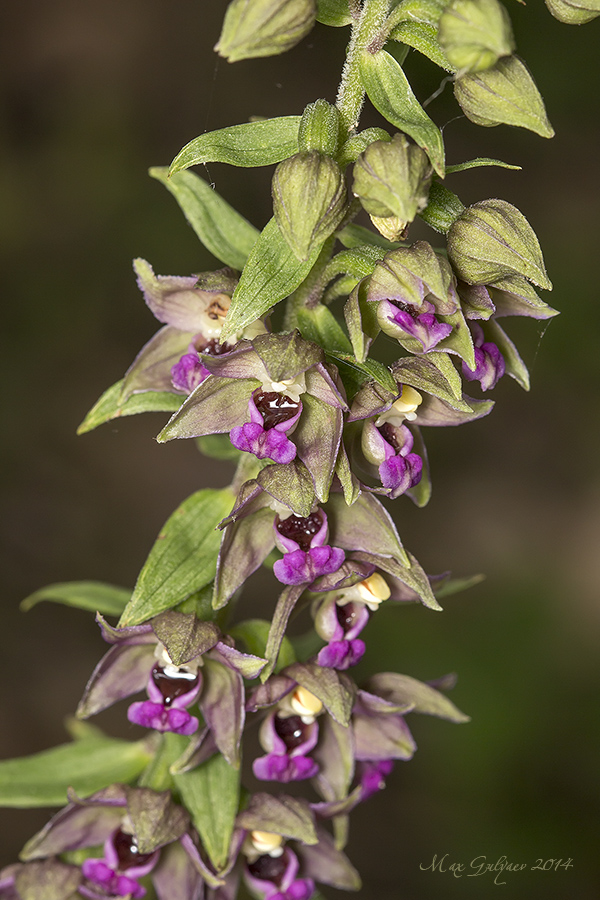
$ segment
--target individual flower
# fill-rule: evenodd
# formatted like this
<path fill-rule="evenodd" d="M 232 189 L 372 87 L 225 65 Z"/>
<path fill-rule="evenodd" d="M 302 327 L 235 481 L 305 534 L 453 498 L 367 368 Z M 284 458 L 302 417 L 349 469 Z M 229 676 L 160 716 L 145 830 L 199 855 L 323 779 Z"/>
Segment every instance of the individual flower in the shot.
<path fill-rule="evenodd" d="M 335 368 L 326 366 L 323 350 L 314 343 L 304 340 L 296 330 L 288 334 L 263 334 L 240 344 L 237 349 L 220 357 L 204 357 L 203 362 L 212 374 L 190 396 L 159 435 L 159 441 L 229 432 L 231 443 L 239 449 L 280 464 L 288 464 L 298 457 L 311 474 L 318 498 L 325 498 L 329 491 L 338 454 L 342 427 L 342 412 L 348 408 Z"/>
<path fill-rule="evenodd" d="M 210 374 L 202 361 L 205 356 L 218 356 L 230 352 L 241 337 L 253 336 L 266 330 L 264 324 L 258 321 L 228 343 L 220 344 L 219 339 L 237 281 L 237 274 L 230 268 L 188 276 L 156 276 L 150 264 L 142 259 L 135 259 L 134 264 L 138 285 L 151 312 L 164 325 L 140 351 L 125 376 L 122 392 L 123 400 L 135 393 L 146 391 L 164 391 L 188 394 Z"/>
<path fill-rule="evenodd" d="M 146 688 L 149 700 L 135 702 L 129 707 L 128 718 L 133 723 L 162 732 L 169 731 L 188 736 L 198 731 L 199 720 L 187 710 L 197 701 L 207 727 L 198 735 L 198 744 L 203 743 L 209 733 L 212 740 L 204 749 L 218 749 L 233 766 L 239 762 L 239 749 L 244 723 L 244 692 L 243 677 L 255 678 L 265 665 L 265 660 L 237 650 L 212 622 L 201 622 L 195 616 L 169 611 L 145 624 L 121 628 L 110 627 L 99 615 L 98 620 L 104 639 L 112 645 L 92 674 L 77 711 L 78 718 L 86 718 Z"/>
<path fill-rule="evenodd" d="M 0 878 L 0 896 L 21 899 L 20 884 L 27 890 L 26 897 L 43 896 L 49 886 L 64 885 L 64 897 L 71 897 L 74 890 L 89 900 L 112 900 L 117 897 L 138 900 L 146 895 L 146 890 L 139 880 L 150 873 L 158 900 L 171 900 L 175 896 L 185 896 L 192 900 L 201 900 L 203 886 L 198 870 L 195 846 L 189 837 L 190 824 L 187 811 L 173 802 L 169 791 L 159 793 L 147 788 L 132 788 L 122 785 L 113 785 L 84 800 L 72 794 L 70 803 L 53 817 L 43 829 L 28 842 L 21 854 L 24 865 L 14 867 L 7 877 Z M 64 853 L 83 850 L 103 844 L 102 856 L 85 859 L 80 868 L 61 864 L 56 857 Z"/>
<path fill-rule="evenodd" d="M 505 373 L 505 360 L 497 345 L 491 341 L 486 341 L 483 328 L 474 322 L 469 325 L 474 338 L 475 356 L 475 368 L 470 368 L 463 360 L 462 365 L 463 376 L 470 381 L 476 380 L 480 382 L 482 390 L 486 391 L 494 388 L 498 381 Z"/>
<path fill-rule="evenodd" d="M 274 537 L 277 548 L 283 552 L 283 558 L 275 562 L 273 569 L 275 576 L 281 583 L 290 585 L 311 583 L 320 576 L 336 572 L 344 561 L 345 553 L 341 548 L 327 545 L 328 527 L 328 519 L 323 509 L 317 509 L 306 517 L 298 516 L 293 513 L 286 516 L 276 515 L 274 522 Z"/>
<path fill-rule="evenodd" d="M 366 421 L 363 427 L 361 443 L 363 453 L 367 461 L 377 467 L 382 486 L 389 497 L 394 499 L 417 485 L 421 481 L 423 466 L 423 458 L 413 451 L 414 439 L 412 432 L 404 422 L 416 420 L 416 412 L 422 401 L 422 395 L 409 385 L 400 385 L 400 395 L 387 410 L 383 410 L 376 419 Z"/>
<path fill-rule="evenodd" d="M 297 685 L 292 692 L 284 696 L 267 716 L 261 725 L 259 737 L 262 748 L 267 751 L 267 755 L 255 759 L 252 766 L 254 775 L 260 780 L 285 782 L 304 780 L 315 775 L 318 770 L 318 764 L 308 755 L 317 743 L 319 730 L 316 719 L 323 710 L 323 703 L 307 689 Z"/>

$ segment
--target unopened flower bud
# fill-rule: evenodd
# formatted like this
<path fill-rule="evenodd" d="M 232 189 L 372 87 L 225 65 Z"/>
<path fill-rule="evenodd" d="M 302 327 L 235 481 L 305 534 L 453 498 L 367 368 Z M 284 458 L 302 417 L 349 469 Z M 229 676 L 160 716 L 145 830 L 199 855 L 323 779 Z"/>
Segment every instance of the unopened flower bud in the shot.
<path fill-rule="evenodd" d="M 481 72 L 464 75 L 456 78 L 454 90 L 455 96 L 466 116 L 476 124 L 488 127 L 492 127 L 503 123 L 527 128 L 543 137 L 550 138 L 554 135 L 554 131 L 548 119 L 542 98 L 531 75 L 523 62 L 516 55 L 500 59 L 493 67 Z"/>
<path fill-rule="evenodd" d="M 390 240 L 397 240 L 407 226 L 426 205 L 433 171 L 427 155 L 421 148 L 411 142 L 402 134 L 396 134 L 391 141 L 376 141 L 370 144 L 354 165 L 353 191 L 380 232 Z"/>
<path fill-rule="evenodd" d="M 298 686 L 290 698 L 290 705 L 294 712 L 302 717 L 306 717 L 312 721 L 323 710 L 323 704 L 315 695 L 302 686 Z"/>
<path fill-rule="evenodd" d="M 438 40 L 448 59 L 460 72 L 475 72 L 485 70 L 496 64 L 499 58 L 509 55 L 514 51 L 514 41 L 510 20 L 506 10 L 499 0 L 451 0 L 440 16 L 438 31 Z"/>
<path fill-rule="evenodd" d="M 222 32 L 218 43 L 215 48 L 220 55 L 232 63 L 243 59 L 270 56 L 280 54 L 290 49 L 306 36 L 312 28 L 316 19 L 316 0 L 231 0 L 226 12 Z"/>
<path fill-rule="evenodd" d="M 600 0 L 545 0 L 547 7 L 554 17 L 563 23 L 577 25 L 587 23 L 600 15 Z"/>
<path fill-rule="evenodd" d="M 471 284 L 490 283 L 507 276 L 523 276 L 540 287 L 551 290 L 552 286 L 545 269 L 542 253 L 536 235 L 527 220 L 517 208 L 503 200 L 492 199 L 476 203 L 466 209 L 453 224 L 448 233 L 448 256 L 455 271 L 461 279 Z"/>
<path fill-rule="evenodd" d="M 316 150 L 326 155 L 333 156 L 337 153 L 340 133 L 340 114 L 337 108 L 322 98 L 313 103 L 309 104 L 304 111 L 299 127 L 298 138 L 299 151 L 307 151 Z"/>
<path fill-rule="evenodd" d="M 372 609 L 376 608 L 382 602 L 388 599 L 391 595 L 390 589 L 384 578 L 378 573 L 374 573 L 364 581 L 357 584 L 357 590 L 362 600 Z"/>
<path fill-rule="evenodd" d="M 272 190 L 275 219 L 284 238 L 299 260 L 307 260 L 316 246 L 322 244 L 335 230 L 343 218 L 346 205 L 346 191 L 341 171 L 333 159 L 316 151 L 300 152 L 278 165 L 273 177 Z"/>

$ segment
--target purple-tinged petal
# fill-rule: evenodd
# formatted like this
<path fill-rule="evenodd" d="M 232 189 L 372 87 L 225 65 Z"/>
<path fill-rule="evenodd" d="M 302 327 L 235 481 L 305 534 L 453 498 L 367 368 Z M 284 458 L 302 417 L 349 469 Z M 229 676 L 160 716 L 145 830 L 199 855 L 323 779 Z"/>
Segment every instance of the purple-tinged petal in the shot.
<path fill-rule="evenodd" d="M 168 325 L 159 330 L 142 348 L 125 374 L 121 394 L 121 403 L 135 393 L 147 391 L 158 391 L 173 392 L 173 385 L 171 377 L 171 371 L 188 347 L 193 337 L 193 331 L 181 330 Z"/>
<path fill-rule="evenodd" d="M 360 764 L 360 778 L 361 800 L 364 801 L 374 794 L 385 788 L 385 778 L 391 773 L 394 764 L 392 760 L 382 760 L 375 762 L 364 762 Z"/>
<path fill-rule="evenodd" d="M 157 438 L 160 443 L 174 439 L 192 438 L 212 434 L 229 432 L 247 417 L 248 398 L 259 383 L 254 379 L 234 379 L 212 376 L 203 381 L 185 401 L 180 408 L 171 418 Z"/>
<path fill-rule="evenodd" d="M 408 557 L 401 544 L 397 530 L 390 516 L 380 502 L 370 494 L 362 493 L 352 507 L 347 506 L 342 495 L 332 494 L 326 506 L 330 524 L 332 543 L 347 550 L 364 550 L 378 557 L 392 557 L 404 565 L 409 565 Z"/>
<path fill-rule="evenodd" d="M 316 582 L 311 585 L 312 592 L 321 592 L 340 591 L 350 587 L 366 579 L 376 571 L 376 565 L 363 562 L 354 559 L 347 558 L 338 571 L 329 575 L 320 577 Z"/>
<path fill-rule="evenodd" d="M 271 675 L 266 682 L 253 690 L 246 702 L 246 710 L 249 712 L 255 712 L 260 709 L 267 708 L 276 704 L 296 688 L 296 683 L 293 679 L 281 674 Z"/>
<path fill-rule="evenodd" d="M 294 440 L 299 456 L 311 474 L 314 481 L 316 495 L 323 503 L 328 497 L 338 455 L 342 435 L 343 417 L 341 410 L 330 406 L 319 399 L 308 394 L 304 398 L 304 412 L 294 434 Z"/>
<path fill-rule="evenodd" d="M 470 369 L 463 360 L 462 365 L 463 376 L 469 381 L 479 380 L 483 392 L 494 388 L 498 381 L 505 374 L 505 360 L 495 342 L 475 341 L 475 368 Z"/>
<path fill-rule="evenodd" d="M 273 525 L 274 513 L 270 508 L 261 508 L 246 517 L 227 525 L 221 544 L 217 564 L 213 604 L 216 609 L 223 607 L 234 593 L 261 564 L 274 547 Z"/>
<path fill-rule="evenodd" d="M 342 549 L 326 545 L 319 547 L 315 547 L 306 552 L 298 550 L 285 554 L 283 558 L 275 562 L 273 571 L 277 579 L 283 584 L 296 585 L 312 582 L 321 575 L 330 574 L 338 570 L 345 558 L 345 554 Z"/>
<path fill-rule="evenodd" d="M 316 366 L 308 370 L 305 375 L 307 392 L 314 397 L 331 406 L 346 411 L 348 407 L 343 389 L 332 377 L 327 369 L 323 364 L 320 363 Z M 333 367 L 337 376 L 337 368 Z"/>
<path fill-rule="evenodd" d="M 106 839 L 120 825 L 123 815 L 124 798 L 120 807 L 80 806 L 74 803 L 70 803 L 53 817 L 42 830 L 29 840 L 20 855 L 22 861 L 27 861 L 52 856 L 70 851 L 103 844 Z"/>
<path fill-rule="evenodd" d="M 285 755 L 269 754 L 254 760 L 252 767 L 254 775 L 257 779 L 265 781 L 276 781 L 282 783 L 304 780 L 311 778 L 318 772 L 318 765 L 311 757 L 299 756 L 292 757 Z"/>
<path fill-rule="evenodd" d="M 239 750 L 245 719 L 243 679 L 239 673 L 228 667 L 207 658 L 204 665 L 204 686 L 199 704 L 206 723 L 212 731 L 218 749 L 231 765 L 235 767 L 239 766 Z"/>
<path fill-rule="evenodd" d="M 127 711 L 127 718 L 131 723 L 162 732 L 172 732 L 183 735 L 188 736 L 196 732 L 199 726 L 199 720 L 188 713 L 186 709 L 169 708 L 151 701 L 134 702 Z"/>
<path fill-rule="evenodd" d="M 87 718 L 110 706 L 116 702 L 137 693 L 145 688 L 154 659 L 154 647 L 150 645 L 125 645 L 112 646 L 97 665 L 88 682 L 76 713 L 78 718 Z"/>
<path fill-rule="evenodd" d="M 13 876 L 6 880 L 0 875 L 0 896 L 5 900 L 62 900 L 74 898 L 82 879 L 79 867 L 65 864 L 56 859 L 48 859 L 11 867 Z"/>
<path fill-rule="evenodd" d="M 382 485 L 389 492 L 389 496 L 394 499 L 419 483 L 422 477 L 423 461 L 419 455 L 410 452 L 406 457 L 399 454 L 388 458 L 379 467 L 379 473 Z"/>
<path fill-rule="evenodd" d="M 151 621 L 151 625 L 157 640 L 163 644 L 173 665 L 179 667 L 184 666 L 215 647 L 221 637 L 221 632 L 217 625 L 212 622 L 200 620 L 193 614 L 180 613 L 173 610 L 169 610 L 154 617 Z"/>
<path fill-rule="evenodd" d="M 237 672 L 245 678 L 252 679 L 257 677 L 264 668 L 266 664 L 266 660 L 260 657 L 240 651 L 220 640 L 215 648 L 221 661 L 227 666 Z"/>
<path fill-rule="evenodd" d="M 292 462 L 297 452 L 295 444 L 288 439 L 285 434 L 274 428 L 267 430 L 257 423 L 250 422 L 233 428 L 230 433 L 230 439 L 233 446 L 240 450 L 254 454 L 259 459 L 272 459 L 275 463 L 286 464 Z"/>
<path fill-rule="evenodd" d="M 316 344 L 303 338 L 297 329 L 285 334 L 261 334 L 252 340 L 252 345 L 261 359 L 270 378 L 274 383 L 295 378 L 323 361 L 324 357 L 323 350 Z"/>
<path fill-rule="evenodd" d="M 294 663 L 286 668 L 285 672 L 295 679 L 297 683 L 316 696 L 323 704 L 332 717 L 343 726 L 348 725 L 353 704 L 355 687 L 351 679 L 343 674 L 339 674 L 335 670 L 321 667 L 315 663 Z"/>
<path fill-rule="evenodd" d="M 360 639 L 332 641 L 325 647 L 321 649 L 317 657 L 317 663 L 324 667 L 345 670 L 357 664 L 365 653 L 365 643 Z"/>
<path fill-rule="evenodd" d="M 353 717 L 353 732 L 355 744 L 355 758 L 359 761 L 376 761 L 394 759 L 410 760 L 416 750 L 416 745 L 409 729 L 401 715 L 390 714 L 377 716 L 355 715 Z"/>
<path fill-rule="evenodd" d="M 152 881 L 159 900 L 202 900 L 204 893 L 204 882 L 185 851 L 179 843 L 173 843 L 162 851 L 159 864 L 153 872 Z"/>
<path fill-rule="evenodd" d="M 312 844 L 317 842 L 314 813 L 306 800 L 283 794 L 274 795 L 270 793 L 260 792 L 251 795 L 248 804 L 238 815 L 236 821 L 239 827 L 247 831 L 264 831 L 282 836 L 288 839 L 300 841 L 304 843 Z"/>
<path fill-rule="evenodd" d="M 463 400 L 469 407 L 469 412 L 454 408 L 448 403 L 436 397 L 430 396 L 425 398 L 419 409 L 416 420 L 419 426 L 437 427 L 456 426 L 477 420 L 489 414 L 494 406 L 494 400 L 479 400 L 463 395 Z"/>
<path fill-rule="evenodd" d="M 318 833 L 319 839 L 318 844 L 310 845 L 296 844 L 296 851 L 300 861 L 303 874 L 318 882 L 324 883 L 343 890 L 359 890 L 361 886 L 360 876 L 343 852 L 335 847 L 334 840 L 326 831 L 319 829 Z"/>
<path fill-rule="evenodd" d="M 186 394 L 189 394 L 208 377 L 209 373 L 208 369 L 204 366 L 196 351 L 194 351 L 181 356 L 179 360 L 172 366 L 170 372 L 172 385 L 176 390 Z"/>
<path fill-rule="evenodd" d="M 107 643 L 114 644 L 155 644 L 155 637 L 150 622 L 139 625 L 122 627 L 109 625 L 100 613 L 96 613 L 96 621 L 100 628 L 102 637 Z"/>

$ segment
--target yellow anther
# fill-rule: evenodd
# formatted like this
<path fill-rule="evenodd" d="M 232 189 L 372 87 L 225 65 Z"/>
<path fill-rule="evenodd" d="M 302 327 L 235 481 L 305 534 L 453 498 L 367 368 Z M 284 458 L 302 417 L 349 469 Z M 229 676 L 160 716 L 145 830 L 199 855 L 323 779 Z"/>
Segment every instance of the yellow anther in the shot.
<path fill-rule="evenodd" d="M 384 578 L 379 573 L 375 573 L 356 586 L 361 599 L 370 605 L 376 605 L 388 599 L 391 595 L 390 589 Z"/>
<path fill-rule="evenodd" d="M 293 694 L 290 700 L 290 705 L 294 711 L 301 716 L 315 717 L 323 710 L 323 703 L 314 695 L 302 686 L 299 686 Z"/>
<path fill-rule="evenodd" d="M 278 834 L 262 831 L 252 831 L 250 834 L 250 838 L 254 847 L 261 855 L 270 853 L 279 849 L 283 842 L 283 837 Z"/>
<path fill-rule="evenodd" d="M 414 414 L 421 403 L 423 398 L 415 389 L 406 384 L 402 386 L 402 391 L 400 397 L 393 403 L 392 408 L 402 415 L 408 417 Z"/>

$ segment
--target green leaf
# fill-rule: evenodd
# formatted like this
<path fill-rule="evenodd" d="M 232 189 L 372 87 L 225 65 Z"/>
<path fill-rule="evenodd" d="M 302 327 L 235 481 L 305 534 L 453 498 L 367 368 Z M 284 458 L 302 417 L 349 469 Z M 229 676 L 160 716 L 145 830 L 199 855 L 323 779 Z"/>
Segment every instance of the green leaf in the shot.
<path fill-rule="evenodd" d="M 139 624 L 173 607 L 209 583 L 215 576 L 217 555 L 219 550 L 221 535 L 215 528 L 231 508 L 233 497 L 229 489 L 218 490 L 204 489 L 193 494 L 172 514 L 161 531 L 140 573 L 132 596 L 120 620 L 120 626 Z"/>
<path fill-rule="evenodd" d="M 388 368 L 378 361 L 373 359 L 368 359 L 363 362 L 359 362 L 355 357 L 348 354 L 339 353 L 335 351 L 328 351 L 327 355 L 333 359 L 343 369 L 345 367 L 351 370 L 354 379 L 363 382 L 369 380 L 374 380 L 383 387 L 397 394 L 398 390 L 396 383 Z"/>
<path fill-rule="evenodd" d="M 140 774 L 150 761 L 151 755 L 146 741 L 132 742 L 104 737 L 87 738 L 63 745 L 25 757 L 0 761 L 0 805 L 10 807 L 63 806 L 67 801 L 67 788 L 71 787 L 78 796 L 87 796 L 116 782 L 129 783 Z"/>
<path fill-rule="evenodd" d="M 521 166 L 509 164 L 497 159 L 491 158 L 476 158 L 459 164 L 448 166 L 446 168 L 446 174 L 451 174 L 474 168 L 483 167 L 499 167 L 518 171 L 523 170 Z"/>
<path fill-rule="evenodd" d="M 259 236 L 249 256 L 236 289 L 232 297 L 231 304 L 221 335 L 222 341 L 241 331 L 248 325 L 265 314 L 269 309 L 291 294 L 305 279 L 316 261 L 322 245 L 316 246 L 307 261 L 299 261 L 282 235 L 273 217 L 267 224 Z"/>
<path fill-rule="evenodd" d="M 436 231 L 446 234 L 452 225 L 465 209 L 464 205 L 456 195 L 443 185 L 434 181 L 431 186 L 427 207 L 419 213 L 420 218 Z"/>
<path fill-rule="evenodd" d="M 291 156 L 298 151 L 298 130 L 301 116 L 286 116 L 261 120 L 229 127 L 205 133 L 189 142 L 174 159 L 169 169 L 169 177 L 191 166 L 212 162 L 219 162 L 241 167 L 255 167 L 275 164 Z"/>
<path fill-rule="evenodd" d="M 119 417 L 133 415 L 145 412 L 173 412 L 178 409 L 184 398 L 173 393 L 154 392 L 150 391 L 133 395 L 124 402 L 120 402 L 124 379 L 123 378 L 105 391 L 86 416 L 77 430 L 78 436 L 91 431 L 100 425 Z"/>
<path fill-rule="evenodd" d="M 456 72 L 455 68 L 447 58 L 437 40 L 437 26 L 415 21 L 403 21 L 393 29 L 390 35 L 391 39 L 408 45 L 424 55 L 441 68 L 449 72 Z"/>
<path fill-rule="evenodd" d="M 444 157 L 444 146 L 441 132 L 425 112 L 417 100 L 401 67 L 391 55 L 382 49 L 376 55 L 363 50 L 360 59 L 361 80 L 369 98 L 377 110 L 392 124 L 411 137 L 427 152 L 436 172 L 443 178 L 445 172 Z"/>
<path fill-rule="evenodd" d="M 120 616 L 131 596 L 131 590 L 95 581 L 83 581 L 79 582 L 55 583 L 36 591 L 22 601 L 20 607 L 23 612 L 28 611 L 42 601 L 52 601 L 65 605 L 93 612 L 99 612 L 103 615 Z"/>
<path fill-rule="evenodd" d="M 318 344 L 325 349 L 329 349 L 344 353 L 351 353 L 352 348 L 349 340 L 336 318 L 326 306 L 320 304 L 310 309 L 304 307 L 297 310 L 297 318 L 298 326 L 302 334 L 306 339 Z"/>
<path fill-rule="evenodd" d="M 241 270 L 258 236 L 258 231 L 201 178 L 190 172 L 181 172 L 169 178 L 167 167 L 156 167 L 149 170 L 151 176 L 164 184 L 177 201 L 187 220 L 204 246 L 218 259 L 228 265 Z"/>
<path fill-rule="evenodd" d="M 265 659 L 268 636 L 271 625 L 270 621 L 259 619 L 250 619 L 239 623 L 229 629 L 229 633 L 234 639 L 243 641 L 249 653 Z M 274 671 L 277 672 L 296 661 L 295 653 L 291 641 L 284 636 L 280 646 L 278 660 Z"/>
<path fill-rule="evenodd" d="M 336 236 L 343 245 L 349 249 L 362 248 L 364 244 L 382 248 L 387 251 L 403 245 L 397 242 L 391 242 L 378 233 L 370 230 L 362 226 L 351 224 L 346 226 L 338 232 Z"/>
<path fill-rule="evenodd" d="M 342 27 L 352 22 L 352 17 L 349 12 L 349 4 L 348 0 L 317 0 L 317 21 L 322 24 L 335 27 Z"/>
<path fill-rule="evenodd" d="M 240 770 L 233 768 L 220 754 L 216 754 L 207 761 L 190 772 L 173 775 L 175 784 L 199 834 L 203 845 L 217 873 L 226 869 L 230 844 L 239 802 L 239 788 Z"/>

